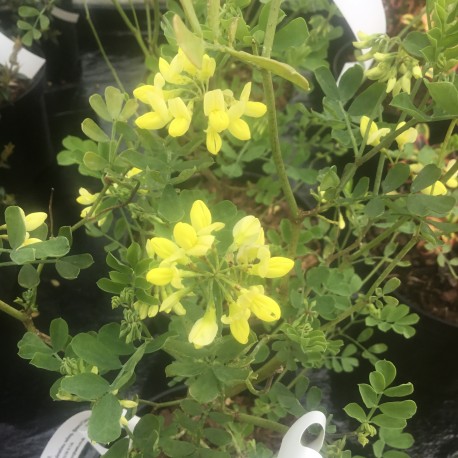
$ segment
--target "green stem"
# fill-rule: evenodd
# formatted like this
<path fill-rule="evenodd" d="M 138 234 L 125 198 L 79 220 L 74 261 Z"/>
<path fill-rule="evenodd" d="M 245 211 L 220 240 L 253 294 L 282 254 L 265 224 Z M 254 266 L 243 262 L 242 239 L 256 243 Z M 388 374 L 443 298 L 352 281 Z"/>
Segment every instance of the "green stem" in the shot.
<path fill-rule="evenodd" d="M 238 412 L 234 412 L 232 415 L 235 421 L 239 421 L 242 423 L 249 424 L 280 433 L 285 434 L 289 429 L 289 427 L 273 421 L 267 419 L 252 415 Z"/>
<path fill-rule="evenodd" d="M 355 157 L 356 158 L 360 156 L 360 154 L 356 140 L 355 135 L 354 137 L 353 131 L 351 127 L 351 123 L 347 112 L 346 111 L 342 102 L 338 102 L 341 109 L 344 114 L 345 122 L 347 130 L 350 136 L 353 149 Z"/>
<path fill-rule="evenodd" d="M 386 229 L 379 235 L 373 239 L 351 255 L 349 257 L 350 262 L 354 261 L 361 256 L 366 252 L 374 248 L 380 244 L 384 240 L 389 237 L 400 227 L 406 222 L 408 221 L 408 216 L 400 219 L 394 224 L 390 228 Z"/>
<path fill-rule="evenodd" d="M 31 317 L 27 314 L 18 310 L 1 300 L 0 301 L 0 311 L 5 313 L 19 321 L 23 324 L 27 331 L 31 332 L 35 334 L 42 339 L 45 343 L 50 344 L 51 341 L 49 336 L 43 333 L 36 328 Z"/>
<path fill-rule="evenodd" d="M 438 163 L 439 167 L 440 167 L 444 160 L 447 153 L 447 150 L 448 144 L 453 133 L 455 127 L 458 121 L 458 119 L 453 119 L 450 124 L 448 128 L 444 139 L 442 143 L 440 152 L 438 160 Z"/>
<path fill-rule="evenodd" d="M 353 306 L 349 308 L 334 320 L 324 324 L 321 328 L 322 331 L 331 331 L 341 322 L 348 318 L 354 313 L 356 313 L 363 309 L 368 303 L 369 298 L 373 295 L 374 291 L 381 285 L 392 271 L 412 248 L 418 243 L 418 237 L 414 236 L 400 251 L 398 254 L 390 263 L 380 275 L 365 295 L 357 300 L 357 302 Z"/>
<path fill-rule="evenodd" d="M 168 407 L 171 407 L 179 405 L 182 401 L 182 399 L 175 400 L 171 401 L 161 402 L 155 402 L 142 399 L 137 400 L 141 404 L 147 405 L 152 407 L 156 409 L 160 409 Z"/>
<path fill-rule="evenodd" d="M 270 9 L 267 23 L 264 37 L 263 46 L 262 57 L 270 58 L 272 50 L 278 18 L 280 7 L 282 0 L 272 0 L 270 3 Z"/>
<path fill-rule="evenodd" d="M 382 151 L 379 157 L 374 184 L 373 193 L 376 197 L 379 193 L 384 168 L 385 160 L 386 159 L 385 155 Z"/>
<path fill-rule="evenodd" d="M 104 60 L 111 72 L 119 88 L 124 92 L 126 92 L 118 76 L 116 71 L 108 57 L 92 20 L 89 11 L 87 4 L 87 0 L 84 0 L 84 7 L 86 15 L 86 19 L 90 27 L 93 34 L 95 40 Z"/>
<path fill-rule="evenodd" d="M 121 18 L 129 30 L 130 30 L 142 51 L 146 58 L 150 55 L 146 45 L 142 37 L 141 30 L 132 23 L 126 14 L 118 0 L 112 0 L 112 2 L 121 17 Z"/>
<path fill-rule="evenodd" d="M 275 97 L 271 75 L 269 71 L 262 70 L 263 84 L 266 100 L 270 139 L 272 150 L 272 156 L 282 188 L 286 200 L 289 208 L 291 219 L 296 222 L 299 218 L 299 210 L 288 178 L 286 172 L 285 166 L 282 155 L 277 122 L 275 101 Z"/>
<path fill-rule="evenodd" d="M 0 299 L 0 310 L 18 320 L 24 323 L 29 320 L 30 320 L 29 316 L 23 312 L 20 311 L 6 303 Z"/>

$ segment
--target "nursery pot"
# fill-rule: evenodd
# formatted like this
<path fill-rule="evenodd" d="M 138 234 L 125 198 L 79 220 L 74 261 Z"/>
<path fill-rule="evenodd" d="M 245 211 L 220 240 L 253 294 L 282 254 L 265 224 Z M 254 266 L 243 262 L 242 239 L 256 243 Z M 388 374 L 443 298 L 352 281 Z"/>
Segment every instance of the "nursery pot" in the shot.
<path fill-rule="evenodd" d="M 25 91 L 13 102 L 8 102 L 0 106 L 0 153 L 6 148 L 12 148 L 12 153 L 8 158 L 7 164 L 8 168 L 0 167 L 0 185 L 9 193 L 27 192 L 27 190 L 32 189 L 41 172 L 51 163 L 52 155 L 52 149 L 47 115 L 44 98 L 44 91 L 46 83 L 46 72 L 43 66 Z"/>

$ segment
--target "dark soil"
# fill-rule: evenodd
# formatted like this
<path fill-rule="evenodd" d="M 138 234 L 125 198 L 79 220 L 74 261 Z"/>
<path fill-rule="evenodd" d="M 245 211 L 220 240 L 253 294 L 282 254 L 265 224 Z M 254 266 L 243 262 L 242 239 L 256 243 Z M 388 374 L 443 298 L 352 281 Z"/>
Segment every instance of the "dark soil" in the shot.
<path fill-rule="evenodd" d="M 427 250 L 419 244 L 415 249 L 410 252 L 407 258 L 411 263 L 411 267 L 398 269 L 397 275 L 402 282 L 399 292 L 402 297 L 408 304 L 431 317 L 435 317 L 440 320 L 447 322 L 458 327 L 458 279 L 453 276 L 448 266 L 440 267 L 437 262 L 437 254 Z M 447 254 L 448 260 L 458 256 L 458 245 L 455 241 L 451 253 Z"/>

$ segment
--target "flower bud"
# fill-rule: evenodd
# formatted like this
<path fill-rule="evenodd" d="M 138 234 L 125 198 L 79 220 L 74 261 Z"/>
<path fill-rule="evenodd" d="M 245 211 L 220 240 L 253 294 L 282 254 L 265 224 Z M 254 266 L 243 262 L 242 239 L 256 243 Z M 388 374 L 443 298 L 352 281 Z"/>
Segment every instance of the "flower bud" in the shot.
<path fill-rule="evenodd" d="M 121 405 L 121 406 L 127 409 L 135 408 L 138 406 L 138 402 L 137 402 L 130 400 L 121 400 L 119 401 Z"/>

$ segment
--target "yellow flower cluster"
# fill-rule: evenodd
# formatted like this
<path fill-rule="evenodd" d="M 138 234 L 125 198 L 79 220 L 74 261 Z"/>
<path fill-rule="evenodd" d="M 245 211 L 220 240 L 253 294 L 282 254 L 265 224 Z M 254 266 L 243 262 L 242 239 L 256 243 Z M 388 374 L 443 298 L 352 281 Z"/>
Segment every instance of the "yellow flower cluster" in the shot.
<path fill-rule="evenodd" d="M 391 129 L 387 128 L 378 128 L 377 124 L 368 117 L 363 115 L 360 120 L 360 132 L 362 137 L 366 139 L 366 144 L 372 146 L 377 146 L 380 142 L 381 138 L 389 134 Z M 408 143 L 414 143 L 417 137 L 418 133 L 416 129 L 411 127 L 396 137 L 396 140 L 399 150 L 403 150 L 404 146 Z M 406 123 L 401 121 L 396 127 L 397 130 L 403 127 Z"/>
<path fill-rule="evenodd" d="M 161 57 L 159 61 L 159 71 L 154 77 L 153 84 L 142 85 L 134 90 L 134 96 L 142 102 L 149 106 L 152 110 L 134 120 L 137 126 L 144 129 L 155 130 L 167 127 L 170 137 L 179 137 L 185 135 L 191 127 L 195 102 L 203 100 L 203 113 L 207 119 L 206 136 L 206 145 L 209 152 L 215 155 L 221 150 L 222 144 L 221 134 L 226 130 L 237 139 L 244 141 L 251 139 L 250 128 L 242 116 L 253 117 L 262 117 L 266 112 L 266 107 L 264 103 L 250 101 L 251 83 L 245 85 L 238 100 L 234 96 L 233 91 L 217 89 L 208 90 L 209 80 L 214 74 L 216 67 L 216 63 L 214 59 L 205 54 L 202 59 L 200 68 L 192 64 L 180 48 L 177 55 L 169 63 Z"/>
<path fill-rule="evenodd" d="M 203 316 L 194 323 L 188 337 L 189 341 L 197 348 L 211 344 L 216 337 L 221 323 L 228 325 L 233 336 L 239 342 L 245 345 L 248 341 L 250 328 L 248 321 L 252 314 L 262 321 L 269 322 L 278 320 L 282 314 L 277 302 L 265 294 L 263 285 L 253 284 L 252 277 L 278 278 L 287 274 L 293 267 L 293 261 L 287 258 L 271 256 L 269 248 L 265 243 L 264 232 L 258 219 L 253 216 L 246 216 L 236 223 L 232 231 L 233 241 L 225 255 L 219 258 L 215 247 L 215 237 L 213 233 L 225 228 L 222 222 L 212 222 L 212 216 L 204 201 L 198 200 L 193 203 L 190 212 L 190 223 L 178 222 L 173 229 L 173 240 L 162 237 L 153 237 L 147 241 L 146 250 L 156 265 L 147 272 L 146 280 L 153 285 L 160 300 L 159 311 L 168 313 L 172 311 L 180 316 L 186 314 L 186 309 L 181 301 L 188 296 L 197 296 L 197 291 L 201 290 L 205 308 Z M 227 306 L 227 314 L 221 311 Z M 221 304 L 220 296 L 224 298 Z"/>

